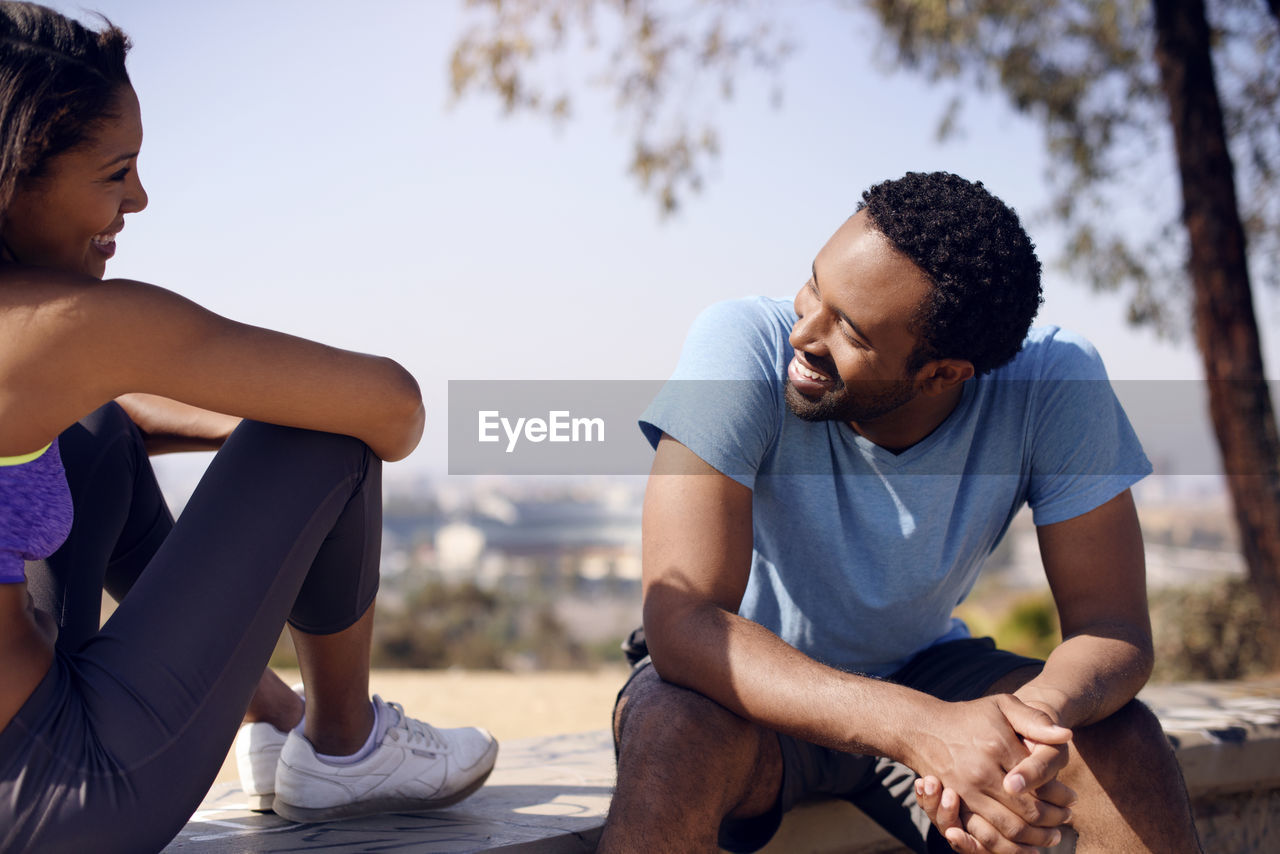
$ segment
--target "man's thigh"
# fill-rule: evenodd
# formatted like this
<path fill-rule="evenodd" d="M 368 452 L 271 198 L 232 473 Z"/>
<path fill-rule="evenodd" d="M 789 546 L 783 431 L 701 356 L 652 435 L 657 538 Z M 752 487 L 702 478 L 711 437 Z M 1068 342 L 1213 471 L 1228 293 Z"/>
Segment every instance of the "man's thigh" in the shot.
<path fill-rule="evenodd" d="M 927 817 L 916 805 L 912 785 L 916 775 L 908 767 L 884 758 L 845 753 L 756 728 L 768 736 L 762 739 L 755 784 L 746 787 L 739 805 L 721 826 L 721 846 L 733 852 L 751 852 L 763 847 L 774 835 L 784 813 L 801 801 L 827 797 L 848 799 L 915 851 L 927 852 L 952 850 L 931 827 Z M 975 700 L 996 687 L 1008 691 L 1032 677 L 1042 662 L 996 649 L 990 638 L 957 640 L 924 650 L 888 679 L 949 701 Z M 628 719 L 637 707 L 666 705 L 682 692 L 714 705 L 712 700 L 662 681 L 645 657 L 639 660 L 618 696 L 614 717 L 614 744 L 618 744 Z M 716 706 L 727 715 L 734 714 Z"/>
<path fill-rule="evenodd" d="M 637 663 L 618 696 L 614 714 L 615 747 L 619 757 L 620 790 L 622 777 L 633 772 L 626 764 L 641 755 L 645 764 L 666 766 L 670 773 L 686 779 L 700 778 L 698 801 L 713 800 L 707 810 L 719 809 L 717 816 L 727 815 L 721 827 L 720 845 L 732 851 L 755 851 L 772 837 L 781 819 L 780 790 L 785 778 L 786 748 L 792 740 L 751 723 L 699 693 L 663 681 L 646 657 Z"/>

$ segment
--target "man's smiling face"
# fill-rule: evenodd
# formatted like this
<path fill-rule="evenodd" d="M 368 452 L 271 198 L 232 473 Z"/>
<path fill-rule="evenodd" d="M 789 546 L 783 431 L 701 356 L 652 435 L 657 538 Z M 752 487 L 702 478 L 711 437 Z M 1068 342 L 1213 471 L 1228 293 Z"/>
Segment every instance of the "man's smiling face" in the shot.
<path fill-rule="evenodd" d="M 864 210 L 847 220 L 819 253 L 812 266 L 812 275 L 794 299 L 798 318 L 789 337 L 795 353 L 786 373 L 786 401 L 789 408 L 804 420 L 840 420 L 855 424 L 873 422 L 912 401 L 919 393 L 912 359 L 919 340 L 910 323 L 932 286 L 922 270 L 895 249 L 870 222 Z"/>

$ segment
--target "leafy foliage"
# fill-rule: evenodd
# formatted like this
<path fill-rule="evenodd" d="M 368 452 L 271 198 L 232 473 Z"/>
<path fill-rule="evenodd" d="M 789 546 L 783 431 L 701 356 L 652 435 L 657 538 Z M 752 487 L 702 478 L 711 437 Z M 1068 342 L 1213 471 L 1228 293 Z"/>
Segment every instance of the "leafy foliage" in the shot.
<path fill-rule="evenodd" d="M 917 69 L 938 85 L 958 84 L 951 106 L 939 120 L 939 135 L 946 137 L 960 129 L 965 83 L 1004 93 L 1015 110 L 1031 115 L 1043 126 L 1051 162 L 1052 214 L 1067 227 L 1066 266 L 1101 290 L 1127 289 L 1129 319 L 1171 334 L 1182 331 L 1187 319 L 1186 236 L 1178 220 L 1168 115 L 1154 59 L 1151 5 L 1145 0 L 827 0 L 837 6 L 870 11 L 890 36 L 895 49 L 883 64 Z M 610 94 L 633 139 L 630 172 L 668 214 L 701 185 L 722 144 L 716 121 L 716 102 L 732 98 L 744 73 L 763 72 L 771 80 L 774 100 L 780 99 L 778 70 L 794 50 L 793 32 L 802 31 L 807 5 L 744 0 L 466 0 L 473 22 L 456 44 L 451 68 L 455 97 L 483 90 L 497 95 L 507 112 L 530 111 L 561 121 L 570 116 L 577 82 L 554 76 L 554 57 L 576 49 L 599 61 L 599 72 L 588 82 Z M 1280 283 L 1280 17 L 1275 0 L 1211 0 L 1218 88 L 1222 96 L 1256 280 Z"/>
<path fill-rule="evenodd" d="M 969 79 L 982 89 L 1001 89 L 1016 110 L 1033 115 L 1043 126 L 1052 163 L 1053 213 L 1067 226 L 1067 265 L 1102 290 L 1129 287 L 1129 320 L 1179 332 L 1186 316 L 1187 283 L 1182 265 L 1188 253 L 1174 194 L 1161 195 L 1161 189 L 1175 186 L 1167 106 L 1154 60 L 1152 10 L 1146 0 L 1045 0 L 1034 5 L 1007 0 L 870 0 L 869 5 L 896 40 L 898 60 L 935 80 Z M 1280 209 L 1276 196 L 1280 165 L 1280 22 L 1257 0 L 1218 0 L 1209 4 L 1215 30 L 1216 75 L 1232 144 L 1245 228 L 1254 246 L 1255 275 L 1273 284 L 1280 280 Z M 960 98 L 941 125 L 943 136 L 953 128 Z"/>
<path fill-rule="evenodd" d="M 588 650 L 572 638 L 556 615 L 549 599 L 485 590 L 472 583 L 450 583 L 434 579 L 410 592 L 403 607 L 381 609 L 375 622 L 373 666 L 383 667 L 495 669 L 522 668 L 549 669 L 571 669 L 599 663 L 595 650 Z"/>
<path fill-rule="evenodd" d="M 507 112 L 533 112 L 560 122 L 570 116 L 575 95 L 570 84 L 545 80 L 556 55 L 576 48 L 598 60 L 604 54 L 595 84 L 611 92 L 617 111 L 629 125 L 633 140 L 629 171 L 647 192 L 655 193 L 664 212 L 675 211 L 684 193 L 700 190 L 708 164 L 719 152 L 720 142 L 715 119 L 716 101 L 732 99 L 740 72 L 746 67 L 774 75 L 793 48 L 787 38 L 779 33 L 771 5 L 735 0 L 701 0 L 672 7 L 646 0 L 466 0 L 482 21 L 469 27 L 456 44 L 451 63 L 452 86 L 456 98 L 477 90 L 495 93 Z M 706 98 L 708 81 L 715 94 Z"/>
<path fill-rule="evenodd" d="M 972 596 L 957 609 L 957 615 L 967 623 L 973 636 L 989 636 L 994 638 L 999 648 L 1035 658 L 1046 658 L 1061 641 L 1056 608 L 1052 597 L 1047 591 L 1014 596 L 1002 595 L 988 585 L 981 594 Z"/>
<path fill-rule="evenodd" d="M 1256 592 L 1242 578 L 1225 583 L 1158 592 L 1152 599 L 1152 621 L 1156 654 L 1155 681 L 1236 679 L 1268 672 L 1268 652 L 1263 641 L 1266 626 L 1262 608 Z"/>
<path fill-rule="evenodd" d="M 371 659 L 373 667 L 439 669 L 455 667 L 474 670 L 558 670 L 587 669 L 622 660 L 620 637 L 586 645 L 571 636 L 547 597 L 481 588 L 472 582 L 448 582 L 435 578 L 413 588 L 402 601 L 380 597 L 375 623 Z M 297 668 L 297 656 L 287 629 L 283 631 L 270 660 L 271 667 Z"/>
<path fill-rule="evenodd" d="M 1152 625 L 1156 659 L 1152 682 L 1237 679 L 1268 673 L 1270 652 L 1265 644 L 1265 618 L 1258 596 L 1245 578 L 1211 584 L 1155 591 L 1151 599 Z M 1008 596 L 988 585 L 980 594 L 972 596 L 956 610 L 975 636 L 990 635 L 1001 649 L 1045 659 L 1060 641 L 1056 607 L 1049 592 Z"/>

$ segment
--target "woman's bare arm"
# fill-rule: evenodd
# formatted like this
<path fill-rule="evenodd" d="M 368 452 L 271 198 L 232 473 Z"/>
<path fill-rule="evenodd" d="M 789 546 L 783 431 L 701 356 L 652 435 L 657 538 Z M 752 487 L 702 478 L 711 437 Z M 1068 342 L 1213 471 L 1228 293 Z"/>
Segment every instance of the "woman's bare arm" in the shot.
<path fill-rule="evenodd" d="M 5 341 L 0 342 L 0 454 L 28 452 L 48 442 L 68 425 L 109 400 L 134 392 L 156 395 L 215 412 L 291 426 L 350 435 L 363 440 L 384 460 L 399 460 L 412 451 L 421 436 L 424 415 L 418 384 L 402 367 L 390 359 L 344 350 L 223 318 L 163 288 L 125 280 L 91 282 L 42 270 L 5 276 L 3 306 Z"/>

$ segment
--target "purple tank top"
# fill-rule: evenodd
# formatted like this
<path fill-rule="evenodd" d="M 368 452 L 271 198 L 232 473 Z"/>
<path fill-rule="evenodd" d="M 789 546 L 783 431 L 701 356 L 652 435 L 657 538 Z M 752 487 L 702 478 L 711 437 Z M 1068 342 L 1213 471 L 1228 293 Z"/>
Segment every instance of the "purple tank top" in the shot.
<path fill-rule="evenodd" d="M 0 583 L 16 583 L 25 581 L 24 561 L 46 558 L 62 544 L 70 530 L 72 519 L 72 503 L 56 440 L 37 457 L 26 462 L 0 458 Z"/>

